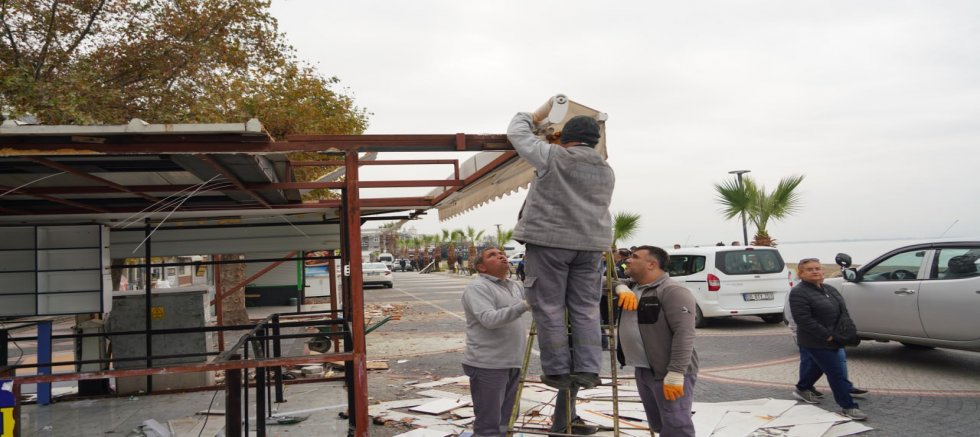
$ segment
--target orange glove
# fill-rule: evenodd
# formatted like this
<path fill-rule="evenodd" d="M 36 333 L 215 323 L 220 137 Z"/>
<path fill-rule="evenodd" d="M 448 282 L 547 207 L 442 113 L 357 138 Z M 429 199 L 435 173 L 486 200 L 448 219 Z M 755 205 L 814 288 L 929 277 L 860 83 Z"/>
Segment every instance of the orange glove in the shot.
<path fill-rule="evenodd" d="M 631 311 L 635 311 L 638 307 L 638 300 L 635 293 L 630 290 L 626 285 L 621 284 L 616 287 L 616 292 L 619 302 L 619 306 L 622 310 Z"/>
<path fill-rule="evenodd" d="M 685 395 L 684 390 L 684 375 L 676 372 L 668 372 L 664 379 L 663 388 L 664 396 L 666 400 L 673 401 L 681 398 Z"/>

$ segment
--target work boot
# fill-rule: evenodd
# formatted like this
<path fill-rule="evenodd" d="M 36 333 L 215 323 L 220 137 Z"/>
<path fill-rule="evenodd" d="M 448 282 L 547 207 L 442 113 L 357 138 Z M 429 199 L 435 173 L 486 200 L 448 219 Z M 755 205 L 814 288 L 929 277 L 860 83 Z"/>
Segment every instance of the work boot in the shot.
<path fill-rule="evenodd" d="M 601 380 L 596 373 L 582 372 L 575 372 L 570 375 L 573 382 L 580 387 L 586 389 L 591 389 L 596 386 L 601 384 Z"/>
<path fill-rule="evenodd" d="M 578 435 L 591 435 L 596 434 L 599 430 L 600 427 L 586 424 L 580 417 L 577 417 L 571 422 L 572 430 L 571 434 Z M 549 431 L 561 434 L 567 434 L 563 426 L 561 429 L 552 429 Z M 549 437 L 558 437 L 553 435 L 549 435 Z"/>
<path fill-rule="evenodd" d="M 541 375 L 540 379 L 542 383 L 554 388 L 562 390 L 568 390 L 572 388 L 574 382 L 569 374 L 560 374 L 556 375 Z"/>

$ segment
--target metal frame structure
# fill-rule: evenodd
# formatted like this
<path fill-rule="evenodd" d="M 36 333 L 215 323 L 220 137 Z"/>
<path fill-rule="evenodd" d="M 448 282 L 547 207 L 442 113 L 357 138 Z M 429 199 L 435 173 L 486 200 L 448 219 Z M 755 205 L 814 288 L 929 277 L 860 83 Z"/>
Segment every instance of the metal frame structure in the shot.
<path fill-rule="evenodd" d="M 149 276 L 153 222 L 221 217 L 280 216 L 313 212 L 336 217 L 340 225 L 341 262 L 347 269 L 342 282 L 342 316 L 344 351 L 320 355 L 282 358 L 275 354 L 250 357 L 233 349 L 224 352 L 220 358 L 209 363 L 153 366 L 137 369 L 14 377 L 15 393 L 21 384 L 188 372 L 226 370 L 226 395 L 232 403 L 242 369 L 265 369 L 277 366 L 345 361 L 351 435 L 362 437 L 369 434 L 364 306 L 361 266 L 361 225 L 368 220 L 399 220 L 416 218 L 518 158 L 504 135 L 296 135 L 277 142 L 256 127 L 253 119 L 245 128 L 208 130 L 215 125 L 150 125 L 135 133 L 126 129 L 76 132 L 72 126 L 34 128 L 4 124 L 0 136 L 0 224 L 120 221 L 141 213 L 146 217 L 145 268 Z M 495 151 L 503 152 L 469 176 L 461 177 L 459 159 L 384 160 L 359 161 L 359 152 L 470 152 Z M 360 181 L 359 171 L 361 165 L 453 165 L 452 178 L 387 181 Z M 292 182 L 293 167 L 340 166 L 347 174 L 341 182 Z M 361 198 L 360 188 L 445 187 L 441 193 L 428 196 Z M 117 171 L 188 172 L 195 177 L 176 177 L 168 183 L 149 183 L 114 176 Z M 303 203 L 299 189 L 331 188 L 340 191 L 340 198 Z M 269 321 L 263 321 L 239 341 L 238 347 L 256 341 L 283 338 L 276 332 L 268 336 Z M 285 152 L 322 152 L 328 159 L 321 161 L 288 161 Z M 164 211 L 151 211 L 157 204 L 192 190 L 202 195 L 177 203 L 173 200 Z M 228 418 L 228 436 L 240 431 L 240 423 L 234 415 Z M 157 333 L 149 326 L 151 292 L 147 286 L 147 336 Z M 16 186 L 15 182 L 51 177 L 43 182 Z M 70 183 L 57 182 L 58 173 L 70 177 Z M 219 177 L 221 185 L 207 185 Z M 149 346 L 146 359 L 153 359 Z"/>

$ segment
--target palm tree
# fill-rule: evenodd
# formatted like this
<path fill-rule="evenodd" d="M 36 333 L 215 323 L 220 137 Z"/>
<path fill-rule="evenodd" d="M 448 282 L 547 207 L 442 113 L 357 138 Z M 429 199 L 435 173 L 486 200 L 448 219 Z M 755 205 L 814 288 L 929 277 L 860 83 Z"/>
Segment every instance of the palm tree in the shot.
<path fill-rule="evenodd" d="M 477 244 L 478 240 L 482 239 L 485 232 L 484 230 L 476 231 L 472 226 L 467 226 L 466 231 L 466 237 L 468 241 L 468 260 L 467 265 L 471 274 L 476 270 L 473 270 L 473 263 L 477 255 Z"/>
<path fill-rule="evenodd" d="M 498 227 L 496 232 L 495 241 L 496 246 L 502 250 L 508 241 L 512 240 L 514 229 L 502 230 Z"/>
<path fill-rule="evenodd" d="M 800 198 L 799 193 L 795 191 L 804 179 L 804 175 L 784 177 L 772 192 L 766 193 L 765 187 L 757 184 L 752 178 L 744 177 L 741 185 L 736 178 L 714 185 L 718 195 L 717 200 L 723 207 L 722 212 L 725 219 L 731 219 L 744 213 L 747 221 L 751 222 L 758 228 L 752 243 L 757 246 L 775 246 L 777 241 L 768 234 L 766 227 L 770 219 L 775 220 L 782 219 L 800 210 Z"/>
<path fill-rule="evenodd" d="M 430 236 L 434 249 L 433 255 L 435 263 L 434 266 L 434 271 L 440 271 L 441 255 L 442 250 L 442 246 L 445 241 L 445 239 L 441 233 L 437 233 Z"/>
<path fill-rule="evenodd" d="M 629 238 L 635 234 L 638 228 L 639 222 L 641 216 L 636 213 L 621 211 L 613 215 L 613 233 L 612 250 L 617 250 L 618 246 L 618 241 Z"/>
<path fill-rule="evenodd" d="M 452 230 L 442 229 L 442 238 L 448 243 L 447 254 L 449 268 L 453 273 L 457 273 L 456 264 L 457 257 L 456 254 L 456 240 L 460 238 L 463 233 L 459 229 Z"/>
<path fill-rule="evenodd" d="M 422 249 L 423 243 L 422 234 L 413 238 L 411 244 L 412 248 L 415 249 L 415 259 L 420 265 L 422 261 Z M 418 268 L 421 269 L 422 265 Z"/>

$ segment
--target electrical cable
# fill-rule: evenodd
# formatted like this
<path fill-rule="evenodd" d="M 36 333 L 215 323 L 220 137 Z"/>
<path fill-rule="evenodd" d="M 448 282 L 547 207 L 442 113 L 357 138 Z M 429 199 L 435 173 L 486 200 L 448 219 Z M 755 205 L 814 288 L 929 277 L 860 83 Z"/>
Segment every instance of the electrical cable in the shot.
<path fill-rule="evenodd" d="M 217 395 L 219 391 L 215 391 L 205 415 L 205 420 L 199 433 L 197 437 L 201 437 L 205 428 L 210 415 L 210 413 Z"/>

